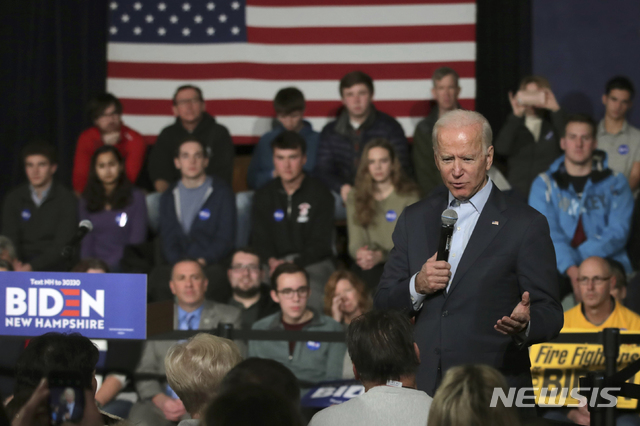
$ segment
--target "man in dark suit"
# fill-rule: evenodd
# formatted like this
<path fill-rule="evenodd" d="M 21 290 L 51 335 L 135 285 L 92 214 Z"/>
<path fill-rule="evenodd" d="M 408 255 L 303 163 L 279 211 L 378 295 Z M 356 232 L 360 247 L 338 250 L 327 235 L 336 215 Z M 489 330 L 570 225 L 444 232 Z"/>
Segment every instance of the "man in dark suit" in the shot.
<path fill-rule="evenodd" d="M 475 112 L 456 110 L 442 116 L 435 125 L 433 138 L 435 159 L 445 186 L 435 190 L 429 197 L 405 209 L 398 221 L 393 235 L 394 247 L 389 255 L 375 300 L 376 307 L 402 309 L 415 318 L 415 338 L 420 350 L 421 360 L 417 378 L 418 388 L 433 396 L 446 370 L 454 366 L 467 363 L 482 363 L 500 369 L 512 387 L 531 387 L 530 365 L 527 346 L 554 338 L 563 326 L 563 314 L 558 295 L 555 254 L 545 217 L 525 204 L 504 195 L 493 184 L 486 174 L 492 164 L 493 154 L 491 127 L 483 116 Z M 459 218 L 455 225 L 448 261 L 436 261 L 442 211 L 448 208 L 455 210 Z"/>

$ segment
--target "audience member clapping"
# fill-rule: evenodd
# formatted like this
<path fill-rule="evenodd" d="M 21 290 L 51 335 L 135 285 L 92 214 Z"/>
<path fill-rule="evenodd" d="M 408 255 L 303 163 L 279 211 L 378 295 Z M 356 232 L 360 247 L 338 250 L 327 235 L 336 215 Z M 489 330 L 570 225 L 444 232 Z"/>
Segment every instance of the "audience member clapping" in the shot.
<path fill-rule="evenodd" d="M 355 179 L 355 187 L 349 194 L 346 205 L 347 213 L 347 226 L 349 238 L 349 253 L 355 262 L 354 269 L 366 283 L 370 290 L 375 291 L 383 271 L 388 252 L 393 248 L 392 234 L 397 220 L 405 207 L 419 200 L 418 187 L 406 177 L 393 147 L 387 139 L 378 138 L 370 141 L 364 147 Z"/>
<path fill-rule="evenodd" d="M 362 281 L 351 271 L 340 270 L 333 273 L 329 279 L 325 287 L 324 302 L 324 314 L 330 316 L 337 322 L 348 325 L 352 320 L 365 313 L 371 310 L 373 302 L 369 292 Z"/>
<path fill-rule="evenodd" d="M 520 425 L 518 414 L 513 407 L 505 407 L 502 401 L 499 397 L 495 407 L 491 407 L 492 397 L 495 389 L 502 389 L 506 395 L 508 391 L 507 384 L 503 376 L 498 371 L 491 367 L 483 365 L 464 365 L 451 368 L 446 374 L 434 397 L 429 414 L 428 426 L 516 426 Z"/>
<path fill-rule="evenodd" d="M 126 246 L 139 244 L 145 241 L 147 230 L 147 214 L 144 194 L 141 190 L 134 188 L 125 173 L 124 160 L 117 148 L 106 144 L 96 150 L 91 160 L 91 168 L 89 172 L 89 177 L 80 202 L 80 218 L 91 220 L 94 229 L 82 240 L 81 253 L 81 258 L 98 258 L 104 260 L 112 271 L 120 271 L 120 261 Z"/>
<path fill-rule="evenodd" d="M 199 333 L 185 342 L 179 343 L 170 348 L 164 361 L 168 383 L 178 396 L 192 419 L 182 420 L 178 425 L 183 426 L 196 426 L 200 424 L 200 419 L 208 402 L 212 400 L 217 396 L 220 384 L 226 373 L 242 360 L 238 347 L 230 340 L 204 333 Z"/>

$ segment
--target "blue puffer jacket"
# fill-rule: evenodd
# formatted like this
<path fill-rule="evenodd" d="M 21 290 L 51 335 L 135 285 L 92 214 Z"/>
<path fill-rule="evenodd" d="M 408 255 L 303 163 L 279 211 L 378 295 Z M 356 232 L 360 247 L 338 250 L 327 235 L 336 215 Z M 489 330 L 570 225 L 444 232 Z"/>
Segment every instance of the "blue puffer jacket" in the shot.
<path fill-rule="evenodd" d="M 533 182 L 529 197 L 529 204 L 545 215 L 549 223 L 551 235 L 556 253 L 558 272 L 563 273 L 573 265 L 579 266 L 583 260 L 591 256 L 610 257 L 622 263 L 627 272 L 631 272 L 632 268 L 625 249 L 629 235 L 631 218 L 633 207 L 633 196 L 627 181 L 622 174 L 611 171 L 608 167 L 606 153 L 597 150 L 594 154 L 593 169 L 585 186 L 581 198 L 576 192 L 570 182 L 564 163 L 564 155 L 558 158 L 546 172 L 540 174 Z M 580 216 L 587 239 L 575 249 L 570 245 L 575 234 Z"/>

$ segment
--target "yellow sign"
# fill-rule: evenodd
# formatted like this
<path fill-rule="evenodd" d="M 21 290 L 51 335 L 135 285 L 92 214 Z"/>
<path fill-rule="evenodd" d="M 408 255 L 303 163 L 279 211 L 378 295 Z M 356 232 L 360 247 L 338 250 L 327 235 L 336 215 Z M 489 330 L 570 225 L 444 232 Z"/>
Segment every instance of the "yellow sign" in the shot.
<path fill-rule="evenodd" d="M 543 343 L 530 347 L 530 354 L 532 378 L 536 396 L 536 403 L 543 405 L 565 406 L 569 404 L 577 404 L 580 402 L 571 396 L 571 389 L 579 387 L 579 378 L 586 375 L 589 371 L 604 370 L 604 355 L 602 345 L 592 344 Z M 632 345 L 621 345 L 617 362 L 617 370 L 624 368 L 630 363 L 640 358 L 640 346 Z M 632 409 L 636 408 L 638 400 L 618 397 L 617 407 Z M 627 382 L 640 384 L 640 372 Z M 569 332 L 594 332 L 591 330 L 585 331 L 573 329 Z M 621 334 L 632 334 L 623 332 Z"/>

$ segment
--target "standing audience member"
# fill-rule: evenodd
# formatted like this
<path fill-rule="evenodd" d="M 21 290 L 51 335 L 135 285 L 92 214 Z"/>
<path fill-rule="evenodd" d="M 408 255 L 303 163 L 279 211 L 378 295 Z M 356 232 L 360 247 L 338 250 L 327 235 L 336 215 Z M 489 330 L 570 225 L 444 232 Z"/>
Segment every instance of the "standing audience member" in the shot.
<path fill-rule="evenodd" d="M 609 168 L 616 172 L 622 173 L 628 181 L 632 192 L 636 191 L 640 185 L 640 129 L 630 125 L 626 119 L 627 114 L 631 107 L 635 92 L 632 82 L 624 76 L 616 76 L 607 82 L 605 92 L 602 97 L 602 101 L 605 107 L 605 115 L 598 125 L 597 134 L 599 148 L 607 153 Z"/>
<path fill-rule="evenodd" d="M 329 317 L 321 314 L 307 306 L 308 297 L 312 291 L 309 285 L 307 271 L 293 263 L 286 263 L 277 267 L 272 276 L 272 285 L 271 296 L 275 302 L 280 303 L 281 313 L 276 313 L 264 318 L 253 325 L 252 329 L 257 330 L 318 331 L 342 331 L 342 326 Z M 276 360 L 289 368 L 299 380 L 307 382 L 307 386 L 326 380 L 337 379 L 341 378 L 343 361 L 346 348 L 344 344 L 339 342 L 265 341 L 250 341 L 248 353 L 249 357 L 258 357 Z"/>
<path fill-rule="evenodd" d="M 369 292 L 360 278 L 350 271 L 340 270 L 333 273 L 329 279 L 325 287 L 324 300 L 324 314 L 333 318 L 336 322 L 347 325 L 353 320 L 359 316 L 371 310 L 373 302 Z"/>
<path fill-rule="evenodd" d="M 130 182 L 135 183 L 143 166 L 147 146 L 141 135 L 134 130 L 122 124 L 122 105 L 118 98 L 109 93 L 103 93 L 93 97 L 89 102 L 88 107 L 90 118 L 94 125 L 82 133 L 77 142 L 73 168 L 73 188 L 77 195 L 83 193 L 91 170 L 91 160 L 96 150 L 105 145 L 117 147 L 123 159 L 125 172 Z"/>
<path fill-rule="evenodd" d="M 392 234 L 398 218 L 406 206 L 413 204 L 419 200 L 418 187 L 406 177 L 392 146 L 386 139 L 378 138 L 370 141 L 365 145 L 356 176 L 354 189 L 349 194 L 346 205 L 347 213 L 347 226 L 349 241 L 349 253 L 355 262 L 353 269 L 365 282 L 370 291 L 375 292 L 384 268 L 388 253 L 393 247 Z"/>
<path fill-rule="evenodd" d="M 108 273 L 110 272 L 107 264 L 103 261 L 99 259 L 93 258 L 87 258 L 82 260 L 72 268 L 71 272 L 92 273 Z"/>
<path fill-rule="evenodd" d="M 432 138 L 433 127 L 440 116 L 454 109 L 460 108 L 458 98 L 461 89 L 459 85 L 459 75 L 454 69 L 447 67 L 440 67 L 433 72 L 432 79 L 432 87 L 431 92 L 434 103 L 427 117 L 420 121 L 417 125 L 414 132 L 412 154 L 416 178 L 421 190 L 424 195 L 428 195 L 431 191 L 443 183 L 435 162 Z"/>
<path fill-rule="evenodd" d="M 255 193 L 252 218 L 252 245 L 260 255 L 262 261 L 268 263 L 271 276 L 278 265 L 288 262 L 292 262 L 306 270 L 310 276 L 310 284 L 313 291 L 309 305 L 320 311 L 322 307 L 322 297 L 327 279 L 334 270 L 332 259 L 332 244 L 334 231 L 333 208 L 333 200 L 330 193 L 320 181 L 305 174 L 303 168 L 306 161 L 306 144 L 304 138 L 296 132 L 284 131 L 273 140 L 272 145 L 274 165 L 278 175 Z"/>
<path fill-rule="evenodd" d="M 236 208 L 234 195 L 230 187 L 219 177 L 206 175 L 209 160 L 207 148 L 197 140 L 187 137 L 178 144 L 175 155 L 174 163 L 181 175 L 180 181 L 162 195 L 160 206 L 160 235 L 164 257 L 171 265 L 186 257 L 197 259 L 212 282 L 207 297 L 217 301 L 226 302 L 231 295 L 225 276 L 225 267 L 221 264 L 233 249 L 235 236 L 236 218 Z M 158 267 L 152 272 L 151 283 L 151 296 L 153 300 L 165 300 L 171 296 L 166 293 L 166 283 L 170 268 L 163 265 Z"/>
<path fill-rule="evenodd" d="M 55 147 L 43 142 L 33 142 L 24 148 L 22 156 L 28 181 L 9 192 L 4 201 L 2 227 L 2 233 L 12 241 L 17 251 L 17 258 L 13 264 L 15 271 L 59 271 L 65 269 L 60 253 L 63 248 L 72 238 L 78 226 L 77 200 L 73 193 L 62 185 L 54 181 L 53 176 L 57 169 L 57 161 Z"/>
<path fill-rule="evenodd" d="M 110 145 L 105 145 L 96 150 L 91 160 L 91 167 L 88 180 L 80 201 L 79 215 L 81 220 L 89 219 L 93 225 L 92 231 L 82 240 L 81 251 L 81 258 L 97 258 L 105 261 L 111 270 L 115 272 L 120 271 L 120 261 L 126 246 L 139 244 L 145 241 L 147 232 L 147 214 L 145 197 L 142 191 L 132 186 L 125 173 L 124 166 L 124 161 L 118 149 Z"/>
<path fill-rule="evenodd" d="M 627 279 L 624 267 L 621 263 L 613 259 L 606 258 L 606 262 L 607 261 L 612 272 L 612 274 L 615 278 L 615 283 L 612 287 L 611 294 L 618 303 L 625 305 L 625 300 L 627 296 Z"/>
<path fill-rule="evenodd" d="M 597 144 L 595 136 L 596 127 L 594 122 L 590 117 L 583 115 L 572 115 L 567 119 L 566 130 L 561 142 L 565 154 L 557 159 L 545 173 L 540 174 L 532 186 L 528 203 L 546 216 L 555 250 L 558 272 L 567 277 L 561 287 L 561 298 L 572 290 L 576 300 L 580 302 L 578 284 L 578 267 L 583 260 L 592 256 L 610 257 L 622 263 L 627 272 L 631 272 L 632 268 L 625 250 L 628 237 L 633 206 L 633 197 L 624 176 L 608 168 L 606 153 L 596 150 Z"/>
<path fill-rule="evenodd" d="M 232 323 L 236 329 L 241 327 L 241 312 L 236 308 L 204 299 L 208 283 L 201 264 L 195 260 L 185 260 L 176 263 L 173 268 L 171 277 L 170 288 L 175 297 L 174 318 L 174 330 L 210 330 L 216 328 L 219 323 Z M 136 381 L 136 388 L 141 399 L 132 407 L 129 418 L 132 422 L 141 426 L 150 426 L 175 425 L 179 421 L 187 418 L 187 412 L 183 403 L 166 381 L 155 379 L 145 379 Z M 165 357 L 174 341 L 146 341 L 140 362 L 135 373 L 142 374 L 147 373 L 161 375 L 165 374 Z"/>
<path fill-rule="evenodd" d="M 413 326 L 408 318 L 400 312 L 391 310 L 380 310 L 370 312 L 355 319 L 349 326 L 347 333 L 347 343 L 355 377 L 365 386 L 365 393 L 346 402 L 325 409 L 316 414 L 310 422 L 310 426 L 357 426 L 396 425 L 417 426 L 427 424 L 432 398 L 422 391 L 416 390 L 416 374 L 420 360 L 419 350 L 413 336 Z"/>
<path fill-rule="evenodd" d="M 539 76 L 528 76 L 521 81 L 520 90 L 514 95 L 509 91 L 509 98 L 513 112 L 507 118 L 506 122 L 498 134 L 494 144 L 497 155 L 507 156 L 508 164 L 508 172 L 507 177 L 511 185 L 525 197 L 529 194 L 531 184 L 537 175 L 545 171 L 562 152 L 559 145 L 559 140 L 564 132 L 565 122 L 565 114 L 559 106 L 546 78 Z"/>
<path fill-rule="evenodd" d="M 336 218 L 344 221 L 346 213 L 343 207 L 352 188 L 364 144 L 374 138 L 386 138 L 394 148 L 400 162 L 407 173 L 411 175 L 411 169 L 408 143 L 401 125 L 392 117 L 376 109 L 372 102 L 374 91 L 373 79 L 362 71 L 354 71 L 345 75 L 340 81 L 339 92 L 344 106 L 336 120 L 329 123 L 322 130 L 318 149 L 315 173 L 332 191 L 336 202 Z"/>
<path fill-rule="evenodd" d="M 231 285 L 232 295 L 228 302 L 229 305 L 236 307 L 242 311 L 242 328 L 249 329 L 258 320 L 277 312 L 279 307 L 270 296 L 270 289 L 268 285 L 262 284 L 263 272 L 260 263 L 259 255 L 252 248 L 246 247 L 237 250 L 233 255 L 227 273 L 228 278 Z"/>
<path fill-rule="evenodd" d="M 506 395 L 509 391 L 507 383 L 501 373 L 490 366 L 478 364 L 473 365 L 469 364 L 451 368 L 446 374 L 433 400 L 429 416 L 428 426 L 459 426 L 480 425 L 503 426 L 520 426 L 520 422 L 515 408 L 505 406 L 502 400 L 498 397 L 495 408 L 491 406 L 492 398 L 495 389 L 502 389 Z"/>
<path fill-rule="evenodd" d="M 182 420 L 178 426 L 197 426 L 201 424 L 200 420 L 208 403 L 216 397 L 222 380 L 227 373 L 243 359 L 238 348 L 231 340 L 203 333 L 194 336 L 185 342 L 178 343 L 170 348 L 165 358 L 164 362 L 168 383 L 178 396 L 192 419 Z"/>

